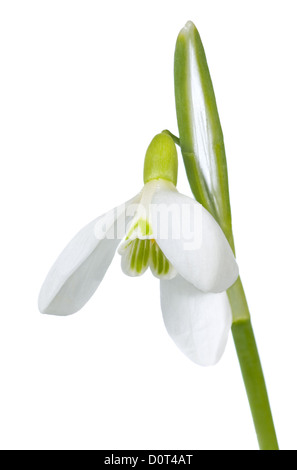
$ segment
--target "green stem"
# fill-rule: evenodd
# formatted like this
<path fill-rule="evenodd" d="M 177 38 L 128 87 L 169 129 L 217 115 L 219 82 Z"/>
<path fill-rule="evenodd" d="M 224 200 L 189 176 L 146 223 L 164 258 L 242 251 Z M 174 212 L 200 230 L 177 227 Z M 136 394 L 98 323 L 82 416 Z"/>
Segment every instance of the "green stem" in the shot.
<path fill-rule="evenodd" d="M 257 436 L 259 444 L 261 450 L 279 450 L 277 439 L 272 416 L 264 377 L 259 356 L 251 322 L 246 299 L 240 278 L 238 278 L 237 282 L 228 290 L 228 294 L 233 314 L 233 319 L 232 332 L 235 345 L 247 394 Z"/>
<path fill-rule="evenodd" d="M 175 135 L 168 130 L 166 129 L 167 130 L 163 130 L 162 133 L 169 135 L 175 143 L 176 145 L 180 146 L 180 139 Z"/>

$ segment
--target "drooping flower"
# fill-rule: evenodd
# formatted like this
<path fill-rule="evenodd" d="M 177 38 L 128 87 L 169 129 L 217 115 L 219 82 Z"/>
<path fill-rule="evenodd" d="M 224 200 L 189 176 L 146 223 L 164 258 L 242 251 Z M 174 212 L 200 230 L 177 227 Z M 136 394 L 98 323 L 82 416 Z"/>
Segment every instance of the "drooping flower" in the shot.
<path fill-rule="evenodd" d="M 231 311 L 226 291 L 238 278 L 238 267 L 228 242 L 219 225 L 206 209 L 193 199 L 179 193 L 176 188 L 177 178 L 177 154 L 174 142 L 169 135 L 163 133 L 157 135 L 152 141 L 146 153 L 144 168 L 144 186 L 141 192 L 129 201 L 96 219 L 83 228 L 66 247 L 60 255 L 50 271 L 41 289 L 39 297 L 39 308 L 42 313 L 57 315 L 70 315 L 80 310 L 95 292 L 102 280 L 116 252 L 122 256 L 122 271 L 129 276 L 141 276 L 149 267 L 155 277 L 160 278 L 161 306 L 165 325 L 169 334 L 181 351 L 193 361 L 201 365 L 213 365 L 220 359 L 226 344 L 232 321 Z"/>

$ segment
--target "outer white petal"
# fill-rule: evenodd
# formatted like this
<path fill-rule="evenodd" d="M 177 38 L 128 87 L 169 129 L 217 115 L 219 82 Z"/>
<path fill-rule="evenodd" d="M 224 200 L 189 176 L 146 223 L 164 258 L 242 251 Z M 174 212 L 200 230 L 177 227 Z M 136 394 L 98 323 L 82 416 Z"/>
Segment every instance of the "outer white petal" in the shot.
<path fill-rule="evenodd" d="M 161 189 L 155 192 L 152 202 L 152 220 L 154 237 L 165 255 L 181 276 L 200 290 L 207 292 L 223 292 L 235 282 L 238 276 L 238 267 L 230 246 L 221 228 L 209 212 L 200 204 L 191 198 L 181 194 L 176 190 L 169 188 Z"/>
<path fill-rule="evenodd" d="M 171 337 L 180 350 L 190 359 L 197 364 L 204 366 L 208 366 L 216 364 L 223 354 L 227 341 L 232 321 L 232 316 L 229 301 L 226 292 L 216 294 L 212 293 L 204 293 L 198 290 L 180 276 L 168 281 L 161 281 L 161 306 L 165 325 L 168 332 Z"/>
<path fill-rule="evenodd" d="M 47 276 L 41 289 L 38 302 L 40 311 L 47 314 L 60 315 L 70 315 L 80 310 L 95 292 L 103 278 L 113 258 L 118 245 L 125 232 L 127 224 L 133 215 L 134 205 L 140 200 L 138 196 L 124 204 L 108 212 L 90 223 L 81 230 L 70 242 L 62 252 L 54 264 Z"/>

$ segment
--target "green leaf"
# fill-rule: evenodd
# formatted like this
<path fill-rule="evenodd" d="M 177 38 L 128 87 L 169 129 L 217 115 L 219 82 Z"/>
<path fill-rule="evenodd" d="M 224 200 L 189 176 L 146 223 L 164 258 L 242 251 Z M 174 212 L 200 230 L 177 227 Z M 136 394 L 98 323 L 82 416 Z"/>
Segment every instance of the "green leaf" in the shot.
<path fill-rule="evenodd" d="M 198 32 L 193 22 L 188 22 L 177 38 L 174 67 L 176 108 L 180 139 L 180 144 L 188 179 L 195 198 L 210 212 L 220 225 L 234 251 L 228 183 L 228 177 L 224 143 L 213 87 L 202 43 Z"/>

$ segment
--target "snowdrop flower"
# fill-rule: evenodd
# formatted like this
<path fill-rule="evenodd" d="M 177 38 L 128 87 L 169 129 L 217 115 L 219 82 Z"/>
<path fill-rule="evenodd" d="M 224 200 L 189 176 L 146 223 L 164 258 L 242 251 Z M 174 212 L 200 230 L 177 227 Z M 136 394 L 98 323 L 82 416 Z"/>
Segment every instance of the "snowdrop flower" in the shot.
<path fill-rule="evenodd" d="M 141 192 L 129 201 L 94 220 L 81 230 L 62 252 L 50 271 L 41 289 L 39 297 L 39 308 L 42 313 L 57 315 L 70 315 L 81 309 L 95 292 L 102 280 L 116 252 L 121 256 L 122 271 L 129 276 L 141 276 L 149 267 L 155 277 L 160 278 L 161 307 L 166 328 L 170 336 L 183 353 L 198 365 L 213 365 L 220 359 L 226 344 L 232 321 L 232 315 L 226 291 L 238 278 L 238 267 L 228 242 L 219 225 L 206 209 L 193 199 L 179 193 L 176 188 L 177 178 L 177 154 L 175 144 L 169 135 L 162 133 L 154 137 L 147 151 L 144 166 L 144 186 Z"/>

